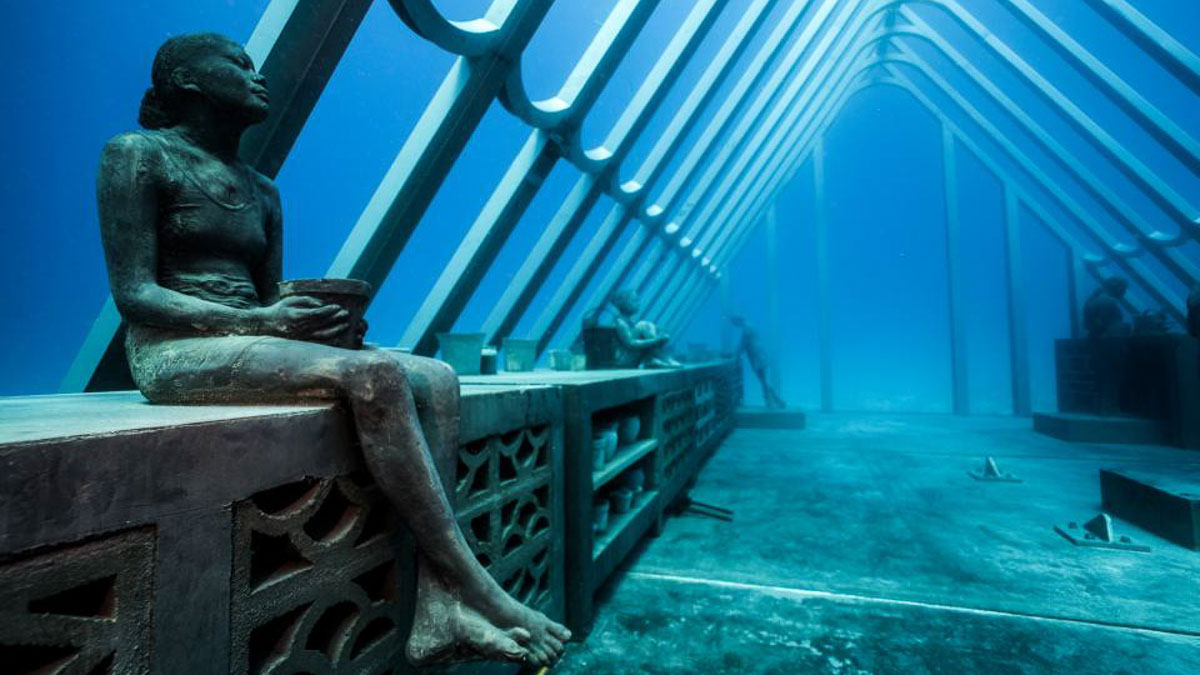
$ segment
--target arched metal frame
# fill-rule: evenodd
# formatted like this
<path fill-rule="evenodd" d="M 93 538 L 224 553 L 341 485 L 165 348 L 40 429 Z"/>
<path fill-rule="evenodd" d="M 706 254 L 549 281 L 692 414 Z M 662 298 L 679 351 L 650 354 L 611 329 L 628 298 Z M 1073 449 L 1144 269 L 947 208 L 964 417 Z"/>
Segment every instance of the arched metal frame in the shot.
<path fill-rule="evenodd" d="M 673 334 L 682 330 L 718 285 L 725 269 L 798 171 L 812 158 L 818 207 L 816 216 L 822 408 L 832 408 L 826 229 L 823 213 L 825 133 L 849 99 L 870 86 L 897 86 L 908 92 L 942 124 L 955 411 L 969 412 L 957 249 L 957 151 L 968 151 L 1005 185 L 1005 247 L 1014 411 L 1028 413 L 1030 394 L 1017 213 L 1027 207 L 1067 250 L 1072 307 L 1078 302 L 1078 277 L 1116 267 L 1133 279 L 1135 301 L 1146 295 L 1178 319 L 1184 305 L 1176 289 L 1196 282 L 1200 269 L 1178 247 L 1200 237 L 1200 221 L 1193 206 L 956 0 L 751 0 L 635 171 L 623 163 L 719 19 L 729 0 L 697 0 L 599 147 L 583 147 L 581 124 L 658 5 L 658 0 L 618 0 L 559 92 L 545 101 L 531 101 L 522 79 L 521 58 L 553 0 L 496 0 L 480 20 L 447 21 L 430 0 L 388 0 L 398 17 L 417 35 L 458 56 L 339 251 L 327 275 L 362 278 L 380 287 L 487 110 L 496 101 L 529 126 L 531 132 L 402 335 L 401 343 L 424 355 L 435 352 L 434 334 L 452 328 L 555 165 L 564 159 L 581 172 L 481 326 L 492 344 L 512 333 L 528 314 L 535 296 L 604 195 L 614 202 L 527 333 L 544 349 L 557 337 L 573 341 L 578 329 L 563 326 L 573 311 L 602 304 L 620 286 L 638 288 L 647 315 Z M 370 5 L 370 0 L 272 0 L 246 47 L 271 82 L 275 109 L 244 141 L 243 158 L 268 176 L 276 175 Z M 1194 175 L 1200 173 L 1200 144 L 1026 0 L 999 0 L 1007 10 Z M 1041 125 L 912 6 L 935 7 L 1050 107 L 1180 229 L 1173 234 L 1154 231 L 1142 215 Z M 1089 6 L 1193 92 L 1200 92 L 1200 60 L 1123 0 L 1087 0 Z M 64 382 L 64 390 L 100 389 L 120 385 L 119 317 L 109 299 Z M 981 94 L 1024 133 L 1010 138 L 970 101 Z M 1026 154 L 1031 144 L 1059 165 L 1069 182 L 1052 178 Z M 1076 194 L 1087 195 L 1128 239 L 1115 241 Z M 969 97 L 942 75 L 947 67 L 972 88 Z M 937 64 L 928 62 L 914 46 L 932 49 Z"/>

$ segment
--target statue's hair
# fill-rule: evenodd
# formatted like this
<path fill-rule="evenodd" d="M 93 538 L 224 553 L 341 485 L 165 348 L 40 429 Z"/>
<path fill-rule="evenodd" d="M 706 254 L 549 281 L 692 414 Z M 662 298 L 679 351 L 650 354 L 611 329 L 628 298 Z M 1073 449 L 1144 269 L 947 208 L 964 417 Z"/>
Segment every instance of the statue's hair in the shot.
<path fill-rule="evenodd" d="M 153 63 L 151 77 L 152 86 L 145 91 L 139 112 L 138 123 L 148 129 L 158 129 L 172 126 L 178 122 L 185 97 L 173 80 L 173 74 L 180 68 L 194 62 L 218 46 L 234 42 L 227 37 L 214 33 L 197 33 L 176 36 L 168 39 L 158 50 Z"/>
<path fill-rule="evenodd" d="M 1113 276 L 1104 279 L 1101 283 L 1102 288 L 1108 291 L 1125 291 L 1128 287 L 1128 280 L 1123 277 Z"/>
<path fill-rule="evenodd" d="M 628 287 L 620 289 L 613 294 L 613 302 L 632 301 L 637 299 L 637 294 L 635 289 Z"/>

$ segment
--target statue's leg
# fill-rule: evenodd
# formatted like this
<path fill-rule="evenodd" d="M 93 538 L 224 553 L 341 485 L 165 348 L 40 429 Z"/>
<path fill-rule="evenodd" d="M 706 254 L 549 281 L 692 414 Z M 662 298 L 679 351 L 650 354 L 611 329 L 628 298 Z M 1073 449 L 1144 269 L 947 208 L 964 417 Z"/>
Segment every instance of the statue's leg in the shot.
<path fill-rule="evenodd" d="M 173 402 L 246 402 L 336 396 L 346 399 L 354 416 L 364 458 L 373 477 L 413 531 L 428 578 L 437 578 L 418 598 L 417 620 L 409 646 L 410 655 L 423 662 L 476 657 L 549 663 L 559 656 L 570 631 L 510 598 L 478 563 L 461 533 L 420 422 L 409 377 L 397 357 L 381 350 L 353 351 L 279 338 L 235 337 L 172 339 L 136 349 L 131 361 L 149 399 Z M 446 374 L 429 376 L 430 388 L 448 396 L 449 380 Z M 458 442 L 442 440 L 438 454 L 444 463 L 450 452 L 447 447 Z M 457 424 L 438 430 L 437 435 L 457 435 Z M 457 394 L 443 399 L 439 406 L 457 405 Z"/>
<path fill-rule="evenodd" d="M 393 354 L 410 383 L 420 424 L 447 495 L 454 495 L 460 423 L 460 389 L 458 377 L 449 365 L 440 360 L 403 354 Z"/>

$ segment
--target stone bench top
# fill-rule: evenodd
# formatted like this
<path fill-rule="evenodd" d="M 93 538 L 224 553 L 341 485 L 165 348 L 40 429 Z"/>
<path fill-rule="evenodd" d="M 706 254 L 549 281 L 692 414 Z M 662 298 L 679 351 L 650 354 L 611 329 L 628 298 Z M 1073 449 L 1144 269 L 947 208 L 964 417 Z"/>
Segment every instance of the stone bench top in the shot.
<path fill-rule="evenodd" d="M 162 428 L 254 418 L 317 414 L 333 409 L 333 402 L 318 402 L 303 404 L 219 405 L 156 405 L 150 403 L 137 391 L 0 397 L 0 448 L 46 441 L 93 436 L 114 435 Z M 494 384 L 483 386 L 464 384 L 462 391 L 464 399 L 492 396 L 498 393 L 538 388 L 532 385 Z"/>
<path fill-rule="evenodd" d="M 504 372 L 493 375 L 481 375 L 461 376 L 461 381 L 465 384 L 477 385 L 496 384 L 527 384 L 582 386 L 610 381 L 657 377 L 668 377 L 679 374 L 693 372 L 728 363 L 727 361 L 715 361 L 706 363 L 688 364 L 678 368 L 648 369 L 617 369 L 570 371 L 560 371 L 541 369 L 525 372 Z"/>

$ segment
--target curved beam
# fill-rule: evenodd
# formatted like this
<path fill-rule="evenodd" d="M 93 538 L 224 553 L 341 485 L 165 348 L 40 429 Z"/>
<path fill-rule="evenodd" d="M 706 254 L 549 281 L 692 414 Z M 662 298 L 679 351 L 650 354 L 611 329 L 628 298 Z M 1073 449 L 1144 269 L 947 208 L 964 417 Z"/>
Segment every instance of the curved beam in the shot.
<path fill-rule="evenodd" d="M 464 22 L 452 21 L 445 18 L 430 0 L 388 0 L 394 11 L 415 33 L 445 50 L 460 56 L 477 57 L 495 49 L 503 37 L 503 23 L 519 0 L 496 0 L 489 9 L 486 17 Z"/>
<path fill-rule="evenodd" d="M 576 132 L 582 120 L 658 4 L 660 0 L 619 0 L 616 4 L 555 96 L 544 100 L 532 101 L 526 89 L 520 60 L 508 71 L 500 99 L 507 109 L 532 127 L 565 135 Z"/>

